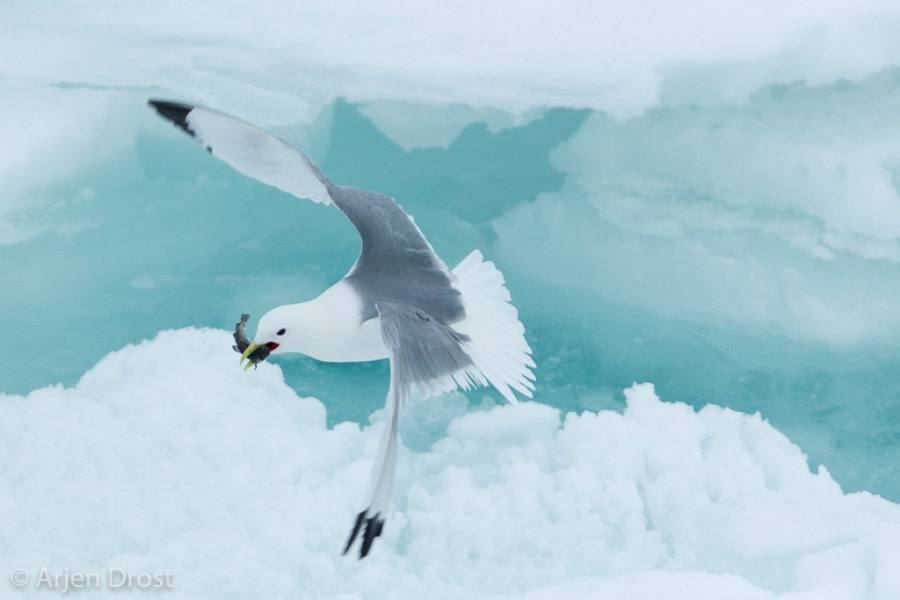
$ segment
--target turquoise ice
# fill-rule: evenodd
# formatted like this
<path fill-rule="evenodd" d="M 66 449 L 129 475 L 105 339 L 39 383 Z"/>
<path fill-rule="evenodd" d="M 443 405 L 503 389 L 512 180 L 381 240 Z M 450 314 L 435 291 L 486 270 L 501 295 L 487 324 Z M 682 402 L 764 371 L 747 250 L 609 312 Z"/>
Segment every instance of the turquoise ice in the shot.
<path fill-rule="evenodd" d="M 890 301 L 900 287 L 891 277 L 896 241 L 865 231 L 842 231 L 843 217 L 830 223 L 815 210 L 843 184 L 854 199 L 850 214 L 873 210 L 857 195 L 878 180 L 897 144 L 876 115 L 888 113 L 900 86 L 890 70 L 855 85 L 769 88 L 743 107 L 659 109 L 622 124 L 582 110 L 552 109 L 521 126 L 492 132 L 482 123 L 469 124 L 446 148 L 400 148 L 351 103 L 338 101 L 310 126 L 274 128 L 282 136 L 303 146 L 337 182 L 380 190 L 397 198 L 411 214 L 451 265 L 478 246 L 501 265 L 527 328 L 539 367 L 539 400 L 568 410 L 616 408 L 618 391 L 636 381 L 653 381 L 659 390 L 700 407 L 709 401 L 761 414 L 790 436 L 849 489 L 867 489 L 898 499 L 898 401 L 891 348 L 900 330 L 900 314 Z M 246 179 L 201 152 L 144 109 L 142 95 L 122 92 L 116 102 L 136 130 L 126 148 L 41 191 L 55 200 L 48 209 L 12 214 L 13 225 L 45 232 L 3 247 L 4 314 L 14 314 L 2 343 L 21 365 L 5 378 L 4 390 L 19 393 L 56 382 L 71 384 L 106 352 L 164 329 L 200 325 L 231 329 L 242 311 L 258 316 L 272 306 L 313 297 L 345 273 L 359 248 L 355 233 L 338 212 L 302 202 Z M 382 404 L 386 364 L 332 365 L 300 357 L 282 361 L 289 383 L 327 403 L 331 422 L 362 419 Z M 804 173 L 816 160 L 797 155 L 812 148 L 833 163 L 852 157 L 859 173 L 843 172 L 839 164 L 819 177 Z M 818 147 L 818 139 L 849 137 L 854 149 Z M 55 341 L 51 344 L 20 343 L 34 335 Z M 774 158 L 768 147 L 783 147 L 783 159 Z M 767 135 L 749 136 L 764 123 Z"/>

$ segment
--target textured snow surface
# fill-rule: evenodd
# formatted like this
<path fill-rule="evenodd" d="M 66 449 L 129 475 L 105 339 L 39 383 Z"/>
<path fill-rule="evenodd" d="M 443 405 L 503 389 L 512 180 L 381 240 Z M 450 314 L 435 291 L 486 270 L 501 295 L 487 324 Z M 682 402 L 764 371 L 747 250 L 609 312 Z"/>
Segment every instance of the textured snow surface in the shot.
<path fill-rule="evenodd" d="M 49 387 L 24 396 L 0 396 L 0 509 L 0 569 L 95 571 L 111 568 L 173 573 L 172 598 L 489 597 L 503 598 L 610 597 L 893 599 L 900 595 L 900 507 L 867 493 L 844 494 L 823 466 L 810 473 L 803 452 L 761 418 L 712 405 L 696 411 L 684 404 L 660 401 L 649 383 L 629 387 L 624 414 L 608 411 L 567 414 L 535 402 L 476 410 L 438 422 L 434 443 L 421 451 L 401 450 L 393 513 L 372 555 L 363 562 L 339 553 L 360 500 L 381 427 L 378 412 L 369 427 L 346 422 L 326 429 L 325 407 L 316 399 L 298 397 L 272 364 L 243 374 L 225 331 L 186 329 L 162 332 L 154 339 L 107 355 L 72 388 Z M 428 412 L 459 414 L 451 397 L 435 401 Z M 402 423 L 403 432 L 436 426 L 417 422 L 415 406 Z M 30 586 L 21 597 L 45 597 Z"/>

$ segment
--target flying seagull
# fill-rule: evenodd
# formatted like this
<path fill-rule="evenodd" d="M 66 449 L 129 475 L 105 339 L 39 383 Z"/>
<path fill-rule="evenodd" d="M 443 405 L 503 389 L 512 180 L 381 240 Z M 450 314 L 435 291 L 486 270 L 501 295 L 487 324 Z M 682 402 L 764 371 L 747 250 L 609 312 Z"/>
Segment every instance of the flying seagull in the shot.
<path fill-rule="evenodd" d="M 390 382 L 386 402 L 387 423 L 377 451 L 364 509 L 358 514 L 343 552 L 347 553 L 362 530 L 360 558 L 367 556 L 375 539 L 381 534 L 390 500 L 396 464 L 398 413 L 410 397 L 425 398 L 456 389 L 493 385 L 509 402 L 516 403 L 515 391 L 529 398 L 534 390 L 531 351 L 500 271 L 476 249 L 451 271 L 438 256 L 411 217 L 392 199 L 369 190 L 335 185 L 304 154 L 286 142 L 232 116 L 211 109 L 175 102 L 151 99 L 148 103 L 162 116 L 200 142 L 212 154 L 245 175 L 293 195 L 327 205 L 334 204 L 348 217 L 361 235 L 361 252 L 346 276 L 313 300 L 274 308 L 261 317 L 254 340 L 240 357 L 249 367 L 272 353 L 299 352 L 325 362 L 351 362 L 390 359 Z"/>

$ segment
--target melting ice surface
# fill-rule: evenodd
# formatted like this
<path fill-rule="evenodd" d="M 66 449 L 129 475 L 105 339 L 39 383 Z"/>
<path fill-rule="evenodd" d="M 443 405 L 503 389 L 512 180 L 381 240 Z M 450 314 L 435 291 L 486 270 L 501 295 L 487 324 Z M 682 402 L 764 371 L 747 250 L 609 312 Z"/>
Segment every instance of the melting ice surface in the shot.
<path fill-rule="evenodd" d="M 893 3 L 810 4 L 795 12 L 762 2 L 740 9 L 716 2 L 685 15 L 664 7 L 571 2 L 548 15 L 540 8 L 436 15 L 415 7 L 338 4 L 328 10 L 271 6 L 164 5 L 114 15 L 90 2 L 51 15 L 28 2 L 0 7 L 0 131 L 7 142 L 0 151 L 0 310 L 5 317 L 0 374 L 0 573 L 46 566 L 174 571 L 182 597 L 344 597 L 415 596 L 577 597 L 900 598 L 897 501 L 900 497 L 900 397 L 896 353 L 900 337 L 900 51 Z M 359 249 L 354 231 L 339 212 L 288 197 L 234 173 L 145 109 L 148 95 L 202 102 L 262 124 L 309 153 L 334 181 L 390 193 L 409 210 L 449 265 L 478 246 L 505 274 L 539 364 L 537 402 L 508 408 L 490 390 L 413 405 L 404 417 L 394 513 L 374 554 L 362 563 L 337 557 L 368 475 L 388 376 L 386 364 L 330 365 L 296 357 L 241 374 L 227 334 L 240 314 L 312 297 L 345 273 Z"/>

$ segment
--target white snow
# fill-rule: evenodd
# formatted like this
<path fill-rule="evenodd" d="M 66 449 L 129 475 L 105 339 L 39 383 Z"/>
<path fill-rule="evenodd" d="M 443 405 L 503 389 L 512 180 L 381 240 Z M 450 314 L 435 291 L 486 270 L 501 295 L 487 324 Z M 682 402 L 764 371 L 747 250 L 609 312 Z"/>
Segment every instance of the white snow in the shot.
<path fill-rule="evenodd" d="M 188 329 L 162 332 L 154 339 L 107 355 L 72 388 L 50 387 L 22 396 L 0 396 L 0 574 L 21 568 L 34 577 L 43 568 L 92 573 L 112 568 L 174 574 L 170 598 L 309 598 L 452 597 L 531 598 L 579 597 L 785 599 L 892 600 L 900 596 L 900 507 L 868 493 L 844 494 L 822 466 L 810 473 L 803 452 L 761 418 L 710 405 L 697 412 L 685 404 L 660 401 L 649 383 L 628 388 L 626 411 L 560 415 L 556 409 L 534 402 L 471 411 L 452 420 L 433 447 L 420 452 L 401 450 L 393 514 L 371 556 L 362 562 L 339 554 L 364 486 L 381 427 L 344 423 L 327 430 L 323 404 L 297 395 L 283 383 L 279 367 L 264 363 L 258 370 L 242 374 L 227 331 Z M 21 597 L 45 597 L 30 584 Z"/>
<path fill-rule="evenodd" d="M 900 18 L 900 6 L 889 0 L 847 0 L 780 2 L 776 0 L 725 2 L 706 0 L 685 4 L 646 0 L 624 4 L 615 1 L 567 0 L 560 2 L 485 3 L 468 0 L 451 4 L 347 0 L 326 3 L 263 1 L 134 2 L 111 9 L 106 2 L 95 0 L 48 5 L 21 0 L 11 0 L 0 6 L 0 74 L 37 82 L 75 82 L 107 87 L 168 88 L 187 100 L 204 102 L 264 125 L 313 117 L 320 107 L 338 95 L 354 100 L 394 100 L 443 105 L 459 102 L 481 107 L 493 106 L 515 113 L 540 105 L 592 107 L 620 117 L 632 116 L 657 103 L 670 83 L 675 96 L 693 98 L 740 97 L 767 83 L 805 78 L 815 82 L 862 77 L 900 60 L 895 31 Z M 736 79 L 718 72 L 737 66 L 743 75 Z M 697 75 L 720 74 L 697 86 Z"/>

